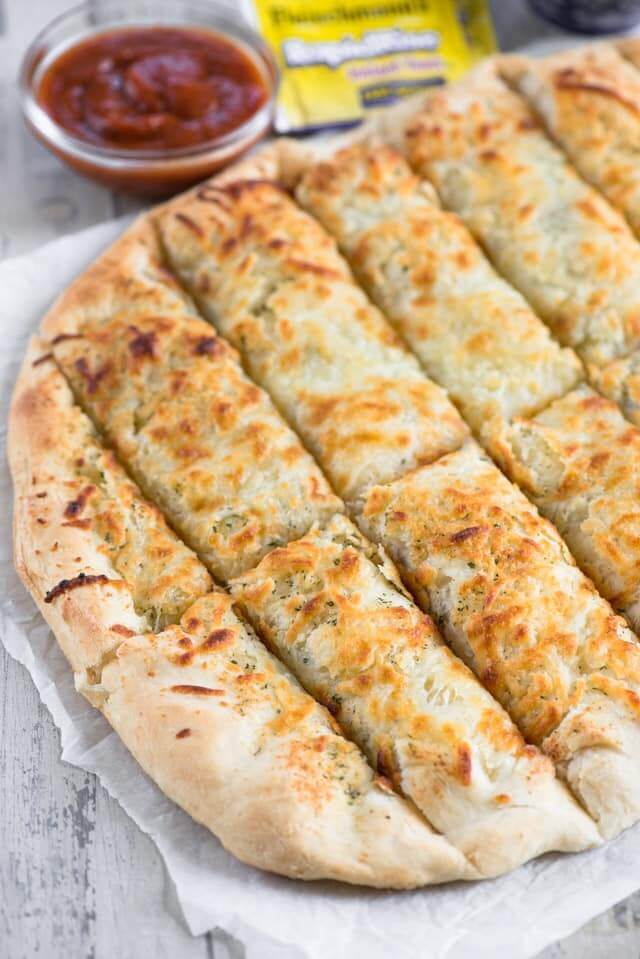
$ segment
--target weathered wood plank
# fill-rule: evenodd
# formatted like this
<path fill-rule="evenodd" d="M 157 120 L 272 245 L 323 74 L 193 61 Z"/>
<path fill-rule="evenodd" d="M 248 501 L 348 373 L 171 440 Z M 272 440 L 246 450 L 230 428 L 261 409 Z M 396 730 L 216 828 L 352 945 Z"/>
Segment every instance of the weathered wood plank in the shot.
<path fill-rule="evenodd" d="M 90 879 L 90 853 L 95 825 L 95 780 L 88 774 L 59 764 L 53 727 L 40 704 L 36 690 L 25 672 L 2 651 L 0 665 L 0 715 L 3 734 L 0 740 L 0 802 L 3 812 L 0 824 L 0 928 L 7 955 L 15 958 L 31 956 L 46 943 L 54 948 L 64 942 L 69 955 L 89 955 L 95 927 L 95 888 Z"/>
<path fill-rule="evenodd" d="M 92 853 L 93 878 L 95 886 L 95 939 L 96 959 L 139 959 L 143 956 L 152 956 L 156 959 L 209 959 L 205 937 L 192 938 L 177 917 L 179 910 L 173 899 L 170 884 L 166 883 L 164 866 L 155 845 L 129 818 L 99 784 L 96 793 L 96 823 Z"/>
<path fill-rule="evenodd" d="M 80 956 L 90 959 L 139 959 L 144 955 L 162 959 L 208 959 L 213 954 L 204 936 L 194 940 L 167 908 L 163 864 L 152 841 L 138 830 L 116 802 L 109 797 L 93 775 L 60 762 L 59 736 L 26 671 L 0 649 L 0 939 L 0 958 L 27 959 L 37 956 L 58 959 Z"/>

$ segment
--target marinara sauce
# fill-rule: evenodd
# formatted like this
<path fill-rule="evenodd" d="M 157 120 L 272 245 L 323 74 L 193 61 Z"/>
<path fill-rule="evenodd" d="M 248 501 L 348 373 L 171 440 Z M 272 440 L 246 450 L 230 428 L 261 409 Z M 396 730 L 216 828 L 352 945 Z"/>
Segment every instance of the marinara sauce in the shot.
<path fill-rule="evenodd" d="M 152 151 L 190 148 L 214 140 L 242 125 L 267 101 L 269 93 L 258 65 L 239 45 L 220 34 L 202 29 L 174 27 L 135 27 L 96 35 L 75 44 L 55 59 L 42 76 L 38 92 L 38 102 L 60 126 L 77 138 L 100 147 Z"/>

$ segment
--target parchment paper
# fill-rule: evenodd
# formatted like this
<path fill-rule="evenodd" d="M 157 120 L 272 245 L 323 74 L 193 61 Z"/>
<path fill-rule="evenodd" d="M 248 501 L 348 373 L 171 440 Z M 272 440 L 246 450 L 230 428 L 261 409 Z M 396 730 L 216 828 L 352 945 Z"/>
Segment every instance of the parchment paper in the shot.
<path fill-rule="evenodd" d="M 56 241 L 29 255 L 0 263 L 0 402 L 1 406 L 0 511 L 0 636 L 9 653 L 26 666 L 61 732 L 62 760 L 94 773 L 143 831 L 150 835 L 164 858 L 189 930 L 195 935 L 218 926 L 245 943 L 247 959 L 446 959 L 526 959 L 640 887 L 640 826 L 600 849 L 574 856 L 546 856 L 498 880 L 404 893 L 375 892 L 327 883 L 296 883 L 246 868 L 225 852 L 215 838 L 165 798 L 143 773 L 105 721 L 74 689 L 71 672 L 49 631 L 13 570 L 11 551 L 11 484 L 6 463 L 6 414 L 13 385 L 27 339 L 54 298 L 126 225 L 120 220 Z"/>

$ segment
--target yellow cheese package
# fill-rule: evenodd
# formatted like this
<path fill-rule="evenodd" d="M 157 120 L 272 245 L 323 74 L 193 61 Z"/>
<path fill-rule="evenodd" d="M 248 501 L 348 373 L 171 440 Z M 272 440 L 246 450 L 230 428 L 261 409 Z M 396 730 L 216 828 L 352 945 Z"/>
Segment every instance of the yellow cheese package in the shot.
<path fill-rule="evenodd" d="M 495 50 L 495 38 L 487 0 L 253 0 L 253 17 L 262 35 L 273 51 L 281 71 L 281 82 L 276 115 L 276 127 L 279 132 L 307 132 L 327 127 L 348 126 L 363 118 L 368 110 L 385 106 L 421 89 L 449 81 L 464 73 L 476 60 Z"/>

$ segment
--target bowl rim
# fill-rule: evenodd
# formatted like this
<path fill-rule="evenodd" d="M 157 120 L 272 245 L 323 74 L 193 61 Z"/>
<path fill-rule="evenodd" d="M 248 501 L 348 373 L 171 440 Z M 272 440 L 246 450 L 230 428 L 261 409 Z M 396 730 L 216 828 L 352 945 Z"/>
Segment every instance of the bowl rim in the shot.
<path fill-rule="evenodd" d="M 207 13 L 209 23 L 162 20 L 160 13 L 157 20 L 147 21 L 143 19 L 100 24 L 94 29 L 88 29 L 53 47 L 50 58 L 46 47 L 50 33 L 66 21 L 95 10 L 95 2 L 84 0 L 51 19 L 36 35 L 26 49 L 20 63 L 18 82 L 22 114 L 27 123 L 45 143 L 80 160 L 113 169 L 166 167 L 167 163 L 198 162 L 224 154 L 260 138 L 272 123 L 280 77 L 275 57 L 263 38 L 243 18 L 232 19 L 228 12 L 207 0 L 169 0 L 176 10 L 199 7 Z M 96 145 L 72 135 L 52 117 L 38 101 L 35 81 L 40 65 L 49 58 L 51 64 L 67 49 L 86 38 L 100 34 L 135 28 L 138 22 L 140 27 L 169 26 L 185 29 L 202 29 L 221 36 L 243 49 L 259 66 L 267 84 L 267 99 L 248 119 L 221 136 L 193 146 L 147 150 L 106 147 Z M 100 0 L 99 9 L 108 14 L 110 5 L 122 11 L 122 0 Z"/>

